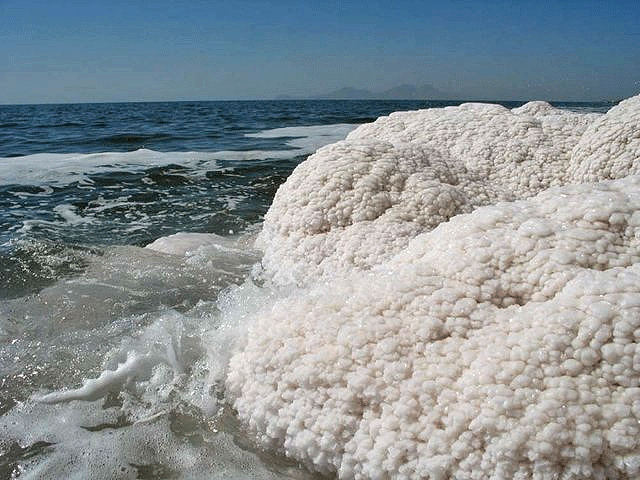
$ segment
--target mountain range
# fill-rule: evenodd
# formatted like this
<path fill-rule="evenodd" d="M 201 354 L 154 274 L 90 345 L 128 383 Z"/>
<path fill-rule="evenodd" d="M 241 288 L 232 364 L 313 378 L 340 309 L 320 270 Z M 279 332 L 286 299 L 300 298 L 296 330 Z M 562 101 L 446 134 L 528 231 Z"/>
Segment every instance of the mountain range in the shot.
<path fill-rule="evenodd" d="M 329 93 L 314 95 L 306 97 L 301 97 L 281 96 L 276 98 L 280 100 L 310 99 L 353 100 L 351 99 L 359 100 L 363 99 L 370 100 L 422 100 L 443 99 L 454 98 L 447 94 L 428 84 L 418 86 L 406 84 L 403 84 L 386 90 L 381 92 L 373 92 L 369 90 L 350 87 L 345 87 Z"/>
<path fill-rule="evenodd" d="M 450 98 L 447 94 L 428 84 L 418 86 L 405 84 L 380 92 L 373 92 L 369 90 L 347 87 L 313 98 L 322 99 L 364 99 L 387 100 L 415 100 L 438 99 Z"/>

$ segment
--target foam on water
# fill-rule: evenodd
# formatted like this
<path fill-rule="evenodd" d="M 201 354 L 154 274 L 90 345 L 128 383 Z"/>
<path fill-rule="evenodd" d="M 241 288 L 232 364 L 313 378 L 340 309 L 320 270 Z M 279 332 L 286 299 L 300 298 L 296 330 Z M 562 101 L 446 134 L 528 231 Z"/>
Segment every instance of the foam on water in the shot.
<path fill-rule="evenodd" d="M 155 166 L 163 166 L 171 164 L 205 164 L 215 166 L 215 155 L 210 153 L 186 152 L 177 152 L 165 153 L 142 149 L 131 152 L 111 152 L 87 154 L 65 154 L 47 153 L 27 155 L 22 157 L 0 158 L 0 184 L 5 185 L 63 186 L 75 182 L 83 182 L 91 184 L 89 175 L 119 171 L 130 171 L 135 168 L 144 169 Z"/>
<path fill-rule="evenodd" d="M 0 472 L 22 478 L 241 478 L 308 478 L 307 474 L 286 460 L 246 449 L 250 445 L 222 400 L 224 374 L 237 329 L 254 304 L 262 303 L 263 293 L 250 283 L 237 287 L 258 258 L 250 248 L 251 238 L 184 233 L 158 240 L 147 248 L 117 247 L 91 258 L 83 274 L 59 281 L 31 296 L 0 303 L 0 330 L 4 347 L 0 350 L 0 377 L 2 385 L 0 428 Z M 241 297 L 248 299 L 256 292 L 256 299 L 232 315 L 220 313 Z"/>
<path fill-rule="evenodd" d="M 160 415 L 152 419 L 131 424 L 120 417 L 120 407 L 102 407 L 94 403 L 73 403 L 51 407 L 37 403 L 21 405 L 8 414 L 0 429 L 4 439 L 2 447 L 4 454 L 12 453 L 12 460 L 2 465 L 3 473 L 26 479 L 57 478 L 133 479 L 140 478 L 229 479 L 278 479 L 286 475 L 287 466 L 282 467 L 283 473 L 266 467 L 258 454 L 238 448 L 233 434 L 217 431 L 215 420 L 191 417 L 188 411 Z"/>
<path fill-rule="evenodd" d="M 344 137 L 354 126 L 339 124 L 290 128 L 283 132 L 295 143 L 287 142 L 272 130 L 246 136 L 246 144 L 239 145 L 240 150 L 205 152 L 160 152 L 144 149 L 127 152 L 110 152 L 83 154 L 37 154 L 0 159 L 0 244 L 9 248 L 18 240 L 25 238 L 58 242 L 62 244 L 92 244 L 95 239 L 104 239 L 109 243 L 143 245 L 155 239 L 178 231 L 195 229 L 218 233 L 243 231 L 260 221 L 276 189 L 298 162 L 320 145 Z M 263 143 L 276 149 L 255 149 Z"/>
<path fill-rule="evenodd" d="M 346 136 L 358 126 L 351 124 L 333 124 L 335 125 L 299 127 L 285 127 L 268 130 L 254 134 L 246 135 L 251 138 L 291 138 L 286 143 L 293 148 L 301 149 L 306 152 L 311 153 L 320 147 L 340 140 Z"/>
<path fill-rule="evenodd" d="M 145 149 L 140 149 L 129 152 L 111 152 L 84 154 L 69 154 L 47 153 L 26 155 L 21 157 L 0 158 L 0 185 L 62 186 L 77 182 L 91 184 L 91 175 L 122 171 L 129 172 L 170 165 L 188 166 L 194 175 L 203 175 L 208 171 L 219 169 L 218 161 L 246 161 L 272 159 L 276 160 L 310 154 L 320 146 L 339 140 L 357 126 L 346 124 L 336 124 L 323 126 L 304 126 L 273 129 L 253 134 L 246 134 L 248 138 L 271 138 L 292 137 L 287 143 L 291 148 L 287 150 L 259 150 L 253 149 L 237 151 L 195 152 L 161 152 Z"/>

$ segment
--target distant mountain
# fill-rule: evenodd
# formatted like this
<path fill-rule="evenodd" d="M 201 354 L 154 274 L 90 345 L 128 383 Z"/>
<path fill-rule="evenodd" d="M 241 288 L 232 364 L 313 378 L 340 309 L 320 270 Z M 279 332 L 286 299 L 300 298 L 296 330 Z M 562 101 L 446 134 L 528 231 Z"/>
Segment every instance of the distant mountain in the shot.
<path fill-rule="evenodd" d="M 358 89 L 350 87 L 346 87 L 314 98 L 323 99 L 365 99 L 388 100 L 414 100 L 437 99 L 444 99 L 449 97 L 447 94 L 437 89 L 431 85 L 423 85 L 419 86 L 405 84 L 388 89 L 382 92 L 374 92 L 364 89 Z"/>
<path fill-rule="evenodd" d="M 368 90 L 364 89 L 358 89 L 350 87 L 344 87 L 344 88 L 337 90 L 327 94 L 318 96 L 317 98 L 322 99 L 370 99 L 374 98 L 375 94 Z"/>
<path fill-rule="evenodd" d="M 417 86 L 404 84 L 400 86 L 389 89 L 382 93 L 385 99 L 410 99 L 414 100 L 435 99 L 449 98 L 447 95 L 434 87 L 430 85 L 425 85 Z"/>

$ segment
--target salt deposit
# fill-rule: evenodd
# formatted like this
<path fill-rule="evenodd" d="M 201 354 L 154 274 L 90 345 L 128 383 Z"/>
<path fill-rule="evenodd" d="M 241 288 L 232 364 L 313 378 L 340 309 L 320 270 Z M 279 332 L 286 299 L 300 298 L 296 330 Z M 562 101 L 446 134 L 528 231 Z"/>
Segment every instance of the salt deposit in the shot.
<path fill-rule="evenodd" d="M 245 426 L 263 446 L 283 452 L 311 469 L 345 479 L 384 478 L 638 478 L 640 469 L 640 177 L 636 177 L 640 163 L 640 97 L 633 97 L 602 116 L 559 111 L 540 101 L 515 109 L 476 104 L 394 114 L 354 130 L 345 141 L 319 150 L 298 168 L 278 192 L 257 242 L 264 250 L 261 276 L 273 286 L 295 284 L 300 287 L 269 303 L 253 318 L 229 365 L 227 379 L 228 396 Z"/>
<path fill-rule="evenodd" d="M 640 150 L 640 96 L 635 96 L 624 101 L 612 108 L 610 112 L 592 123 L 581 138 L 572 153 L 572 158 L 570 164 L 570 178 L 575 181 L 597 181 L 603 178 L 620 178 L 627 175 L 640 173 L 640 163 L 638 159 Z"/>
<path fill-rule="evenodd" d="M 457 214 L 471 211 L 479 206 L 531 196 L 547 188 L 567 183 L 566 172 L 572 157 L 572 151 L 589 125 L 598 118 L 599 114 L 583 114 L 556 109 L 544 102 L 531 102 L 513 111 L 498 105 L 472 104 L 411 112 L 397 112 L 354 130 L 344 141 L 322 148 L 299 166 L 279 190 L 267 215 L 257 244 L 266 252 L 263 265 L 269 276 L 279 283 L 303 282 L 324 272 L 333 275 L 337 267 L 366 269 L 399 251 L 418 233 L 431 228 Z M 607 113 L 625 124 L 629 125 L 626 110 Z"/>

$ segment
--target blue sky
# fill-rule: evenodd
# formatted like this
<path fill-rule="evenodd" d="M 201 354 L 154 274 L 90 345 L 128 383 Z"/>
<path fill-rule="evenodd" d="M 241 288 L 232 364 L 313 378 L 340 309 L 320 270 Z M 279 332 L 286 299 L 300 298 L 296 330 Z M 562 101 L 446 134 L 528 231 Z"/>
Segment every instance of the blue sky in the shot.
<path fill-rule="evenodd" d="M 579 100 L 617 99 L 640 93 L 640 1 L 616 1 L 501 1 L 357 0 L 325 1 L 73 0 L 0 0 L 0 104 L 117 101 L 252 99 L 314 95 L 348 86 L 379 91 L 401 84 L 431 84 L 453 98 Z"/>

